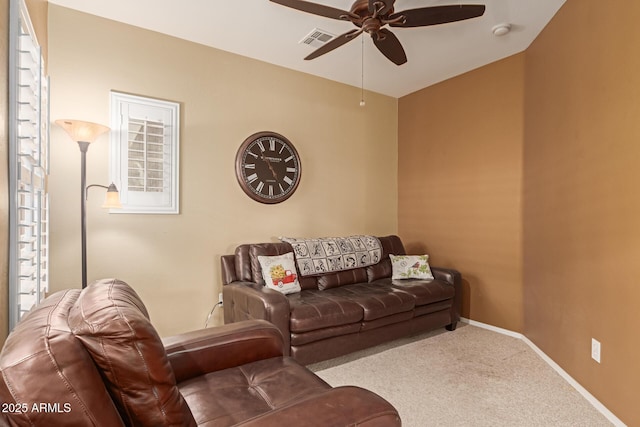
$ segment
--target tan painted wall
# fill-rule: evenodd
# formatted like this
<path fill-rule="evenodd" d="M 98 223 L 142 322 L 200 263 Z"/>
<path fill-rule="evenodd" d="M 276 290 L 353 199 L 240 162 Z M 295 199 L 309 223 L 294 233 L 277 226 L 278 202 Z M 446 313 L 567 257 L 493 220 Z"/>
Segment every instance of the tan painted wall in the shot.
<path fill-rule="evenodd" d="M 48 8 L 49 4 L 47 0 L 25 0 L 30 17 L 37 39 L 42 51 L 42 54 L 45 60 L 45 68 L 48 57 L 48 45 L 47 41 L 48 35 L 47 20 L 48 22 Z"/>
<path fill-rule="evenodd" d="M 52 96 L 52 119 L 76 118 L 108 124 L 110 89 L 176 101 L 182 103 L 181 168 L 181 214 L 177 216 L 149 215 L 110 215 L 100 209 L 103 195 L 97 191 L 90 193 L 87 218 L 89 265 L 89 280 L 117 276 L 132 284 L 150 309 L 152 320 L 163 336 L 200 327 L 221 290 L 219 258 L 242 243 L 272 241 L 280 235 L 301 236 L 342 235 L 354 233 L 388 234 L 397 232 L 397 99 L 367 93 L 367 107 L 360 108 L 358 89 L 162 35 L 50 5 L 49 43 Z M 51 280 L 54 289 L 80 285 L 79 189 L 80 159 L 79 149 L 58 127 L 52 130 L 52 168 L 50 177 L 52 238 Z M 236 151 L 246 137 L 260 130 L 273 130 L 289 137 L 302 157 L 302 181 L 296 193 L 283 204 L 268 206 L 251 201 L 235 182 L 234 163 Z M 90 147 L 88 154 L 88 183 L 108 183 L 108 137 L 103 137 Z"/>
<path fill-rule="evenodd" d="M 640 2 L 619 0 L 607 2 L 607 7 L 595 0 L 569 0 L 528 51 L 526 57 L 524 225 L 525 334 L 629 426 L 639 426 L 638 389 L 640 382 L 640 317 L 637 312 L 640 305 L 640 167 L 640 29 Z M 591 337 L 602 342 L 602 363 L 598 364 L 590 358 Z"/>
<path fill-rule="evenodd" d="M 524 55 L 517 55 L 401 98 L 399 105 L 399 232 L 411 252 L 427 252 L 431 257 L 431 264 L 452 267 L 461 271 L 464 281 L 463 316 L 500 327 L 521 332 L 523 327 L 522 287 L 521 194 L 523 134 L 523 83 Z"/>

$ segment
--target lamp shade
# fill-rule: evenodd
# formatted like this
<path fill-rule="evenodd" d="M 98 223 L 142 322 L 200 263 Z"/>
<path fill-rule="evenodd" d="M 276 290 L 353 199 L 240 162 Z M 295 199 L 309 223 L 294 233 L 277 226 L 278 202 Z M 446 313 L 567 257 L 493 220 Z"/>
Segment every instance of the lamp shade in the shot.
<path fill-rule="evenodd" d="M 102 208 L 108 208 L 121 209 L 122 207 L 120 200 L 119 193 L 117 188 L 114 183 L 111 183 L 107 189 L 105 202 L 102 206 Z"/>
<path fill-rule="evenodd" d="M 109 127 L 95 123 L 77 120 L 63 119 L 55 120 L 55 123 L 64 129 L 75 142 L 85 142 L 92 143 L 102 134 L 109 131 Z"/>

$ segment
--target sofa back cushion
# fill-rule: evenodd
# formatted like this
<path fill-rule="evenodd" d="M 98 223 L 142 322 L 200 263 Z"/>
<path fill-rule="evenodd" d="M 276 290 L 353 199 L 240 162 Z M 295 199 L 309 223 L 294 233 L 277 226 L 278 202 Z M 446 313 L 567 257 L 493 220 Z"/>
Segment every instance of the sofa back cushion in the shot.
<path fill-rule="evenodd" d="M 405 255 L 405 249 L 401 240 L 398 236 L 394 235 L 389 236 L 381 237 L 379 239 L 382 245 L 383 249 L 381 260 L 378 264 L 367 267 L 367 271 L 368 281 L 371 282 L 384 278 L 388 278 L 392 276 L 392 268 L 389 254 L 400 255 Z"/>
<path fill-rule="evenodd" d="M 383 248 L 382 256 L 380 262 L 371 266 L 335 273 L 331 273 L 314 276 L 298 277 L 302 289 L 328 289 L 355 283 L 368 282 L 391 277 L 392 271 L 389 254 L 405 254 L 405 249 L 400 238 L 396 234 L 378 238 Z M 230 283 L 232 279 L 253 282 L 264 285 L 261 267 L 257 257 L 281 255 L 294 250 L 289 243 L 282 242 L 279 243 L 245 244 L 237 247 L 234 254 L 234 264 L 235 270 L 232 275 L 228 271 L 226 280 L 223 273 L 223 280 L 225 284 Z M 231 268 L 231 261 L 226 259 L 226 268 Z"/>
<path fill-rule="evenodd" d="M 365 283 L 368 281 L 367 270 L 366 268 L 354 268 L 356 269 L 347 270 L 335 273 L 325 274 L 318 276 L 318 290 L 324 290 L 356 283 Z"/>
<path fill-rule="evenodd" d="M 70 311 L 69 324 L 72 330 L 88 351 L 105 379 L 107 388 L 127 425 L 195 426 L 195 421 L 190 410 L 177 388 L 175 378 L 160 338 L 150 322 L 146 308 L 134 290 L 125 283 L 114 279 L 106 279 L 91 284 L 84 290 Z"/>
<path fill-rule="evenodd" d="M 8 337 L 0 355 L 0 401 L 5 405 L 2 412 L 9 411 L 10 425 L 93 425 L 124 426 L 123 422 L 105 387 L 102 379 L 91 358 L 80 341 L 71 333 L 68 323 L 69 311 L 80 295 L 80 289 L 71 289 L 52 294 L 24 316 Z"/>
<path fill-rule="evenodd" d="M 260 256 L 276 256 L 288 253 L 293 252 L 290 245 L 283 243 L 266 243 L 262 244 L 252 244 L 249 251 L 251 266 L 251 281 L 263 286 L 265 285 L 263 274 L 260 262 L 258 258 Z"/>

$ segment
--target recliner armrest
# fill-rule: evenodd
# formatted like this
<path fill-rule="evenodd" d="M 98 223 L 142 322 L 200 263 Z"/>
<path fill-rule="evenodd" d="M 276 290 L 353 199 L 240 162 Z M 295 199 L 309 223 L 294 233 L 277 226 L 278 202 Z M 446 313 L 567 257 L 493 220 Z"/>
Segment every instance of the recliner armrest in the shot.
<path fill-rule="evenodd" d="M 275 326 L 266 321 L 260 320 L 251 320 L 221 326 L 193 331 L 165 338 L 162 340 L 170 363 L 178 382 L 208 373 L 246 364 L 260 360 L 282 356 L 284 347 L 281 333 Z"/>
<path fill-rule="evenodd" d="M 237 426 L 247 427 L 256 426 L 275 426 L 286 425 L 312 427 L 340 426 L 385 427 L 401 426 L 400 416 L 395 408 L 388 402 L 373 392 L 355 386 L 344 386 L 326 390 L 327 391 L 313 395 L 306 399 L 261 415 L 241 423 Z"/>

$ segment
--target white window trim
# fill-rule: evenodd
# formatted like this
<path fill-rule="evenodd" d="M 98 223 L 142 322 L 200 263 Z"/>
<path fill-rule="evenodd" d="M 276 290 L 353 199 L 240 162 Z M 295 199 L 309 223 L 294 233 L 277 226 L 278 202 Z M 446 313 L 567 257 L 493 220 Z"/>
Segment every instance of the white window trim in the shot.
<path fill-rule="evenodd" d="M 122 209 L 110 209 L 110 213 L 151 214 L 179 214 L 179 161 L 180 147 L 179 138 L 180 132 L 179 125 L 180 109 L 178 103 L 137 96 L 111 91 L 110 97 L 111 107 L 110 162 L 110 173 L 111 181 L 115 183 L 118 188 L 122 205 Z M 129 105 L 163 109 L 170 114 L 170 120 L 168 124 L 168 132 L 164 135 L 169 138 L 171 162 L 170 171 L 171 176 L 170 199 L 169 203 L 148 203 L 140 201 L 134 202 L 136 196 L 128 192 L 128 164 L 127 160 L 128 134 L 128 123 L 124 119 L 123 108 Z"/>

